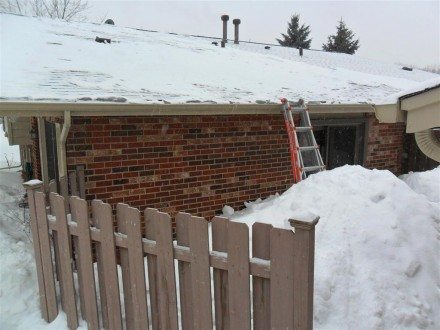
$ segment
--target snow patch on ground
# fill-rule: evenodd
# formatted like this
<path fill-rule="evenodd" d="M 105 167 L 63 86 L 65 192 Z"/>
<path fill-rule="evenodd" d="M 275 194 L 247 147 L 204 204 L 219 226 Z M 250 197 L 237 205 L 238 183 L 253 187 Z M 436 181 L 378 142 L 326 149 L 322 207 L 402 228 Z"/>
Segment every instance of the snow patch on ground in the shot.
<path fill-rule="evenodd" d="M 408 186 L 416 192 L 425 196 L 432 202 L 440 202 L 440 166 L 430 171 L 422 172 L 411 172 L 407 174 L 400 176 L 400 179 L 404 181 Z"/>
<path fill-rule="evenodd" d="M 329 171 L 321 172 L 294 186 L 280 196 L 254 204 L 248 204 L 247 209 L 233 214 L 232 219 L 252 225 L 256 221 L 270 223 L 277 227 L 291 228 L 288 219 L 301 212 L 311 212 L 321 217 L 316 229 L 315 298 L 314 324 L 316 329 L 370 329 L 411 328 L 440 329 L 439 311 L 440 307 L 440 274 L 438 266 L 440 246 L 439 242 L 440 204 L 430 202 L 426 197 L 415 192 L 404 182 L 388 171 L 368 170 L 359 166 L 345 166 Z M 413 176 L 414 182 L 419 179 Z"/>

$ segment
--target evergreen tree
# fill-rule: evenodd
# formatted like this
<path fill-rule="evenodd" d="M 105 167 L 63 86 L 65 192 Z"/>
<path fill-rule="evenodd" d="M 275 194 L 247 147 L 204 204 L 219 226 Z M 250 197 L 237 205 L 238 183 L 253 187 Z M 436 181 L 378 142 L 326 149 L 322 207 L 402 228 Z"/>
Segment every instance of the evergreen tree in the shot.
<path fill-rule="evenodd" d="M 288 47 L 294 47 L 298 48 L 301 47 L 305 49 L 309 49 L 312 39 L 308 39 L 310 32 L 310 26 L 305 26 L 303 23 L 300 27 L 299 20 L 300 17 L 299 14 L 294 14 L 291 18 L 288 24 L 287 34 L 282 33 L 283 40 L 279 39 L 276 39 L 280 45 Z"/>
<path fill-rule="evenodd" d="M 322 46 L 323 50 L 331 52 L 337 52 L 350 54 L 354 54 L 360 46 L 359 43 L 359 39 L 354 40 L 355 34 L 350 29 L 346 27 L 345 23 L 341 19 L 337 28 L 336 34 L 328 37 L 327 43 Z"/>

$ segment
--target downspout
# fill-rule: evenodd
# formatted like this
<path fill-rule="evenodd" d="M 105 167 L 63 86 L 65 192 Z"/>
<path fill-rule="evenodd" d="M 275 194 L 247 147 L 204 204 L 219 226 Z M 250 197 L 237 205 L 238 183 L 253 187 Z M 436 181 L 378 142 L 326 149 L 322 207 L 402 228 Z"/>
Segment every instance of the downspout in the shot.
<path fill-rule="evenodd" d="M 68 111 L 64 111 L 64 122 L 60 135 L 58 146 L 58 163 L 59 177 L 61 178 L 67 176 L 67 169 L 66 146 L 66 142 L 67 138 L 71 125 L 71 116 L 70 111 L 66 110 Z"/>

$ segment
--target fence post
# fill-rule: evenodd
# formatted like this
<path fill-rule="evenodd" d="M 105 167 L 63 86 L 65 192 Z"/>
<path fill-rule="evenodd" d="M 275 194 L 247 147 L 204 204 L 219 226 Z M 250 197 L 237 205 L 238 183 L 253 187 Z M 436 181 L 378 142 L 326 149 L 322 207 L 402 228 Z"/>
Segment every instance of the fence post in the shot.
<path fill-rule="evenodd" d="M 43 190 L 43 182 L 38 180 L 31 180 L 22 184 L 27 191 L 32 237 L 35 255 L 35 259 L 37 271 L 37 276 L 39 288 L 40 307 L 42 315 L 46 322 L 50 322 L 54 320 L 58 314 L 58 310 L 56 304 L 56 300 L 53 279 L 53 273 L 51 274 L 45 273 L 45 264 L 50 267 L 46 270 L 51 271 L 51 261 L 50 250 L 48 255 L 43 256 L 38 223 L 37 214 L 36 192 Z M 49 244 L 48 239 L 48 232 L 47 235 L 45 244 Z M 38 202 L 45 202 L 40 198 Z M 43 210 L 45 210 L 45 205 L 43 205 Z M 41 207 L 37 208 L 41 211 Z M 41 219 L 43 222 L 45 219 Z M 48 248 L 48 245 L 44 247 Z M 52 283 L 51 280 L 51 275 L 52 277 Z"/>
<path fill-rule="evenodd" d="M 292 219 L 288 220 L 295 230 L 294 249 L 294 277 L 293 275 L 294 283 L 293 287 L 294 289 L 294 329 L 313 329 L 313 305 L 314 283 L 314 262 L 315 240 L 315 227 L 319 220 L 319 216 L 310 221 L 304 221 Z"/>

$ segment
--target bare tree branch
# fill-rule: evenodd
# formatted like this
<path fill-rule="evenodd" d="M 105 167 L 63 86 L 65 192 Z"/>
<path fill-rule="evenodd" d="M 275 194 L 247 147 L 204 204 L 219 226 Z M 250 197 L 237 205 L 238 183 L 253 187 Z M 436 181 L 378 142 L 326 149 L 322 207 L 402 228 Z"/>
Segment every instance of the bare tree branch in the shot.
<path fill-rule="evenodd" d="M 28 15 L 42 17 L 46 17 L 62 19 L 67 21 L 76 20 L 84 20 L 85 16 L 84 14 L 89 7 L 87 0 L 0 0 L 0 11 L 24 15 Z"/>

